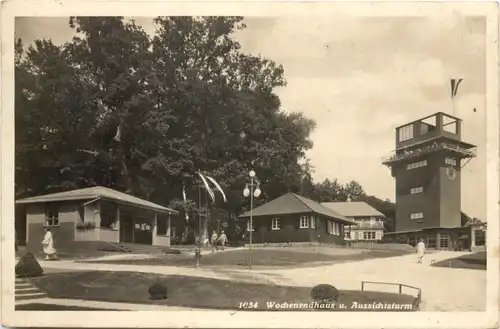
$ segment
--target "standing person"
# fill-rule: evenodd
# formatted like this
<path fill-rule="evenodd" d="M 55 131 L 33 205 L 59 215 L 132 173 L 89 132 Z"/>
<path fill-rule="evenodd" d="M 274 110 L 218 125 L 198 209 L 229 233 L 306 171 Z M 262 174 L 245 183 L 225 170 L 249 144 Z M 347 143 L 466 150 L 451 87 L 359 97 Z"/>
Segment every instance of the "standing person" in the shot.
<path fill-rule="evenodd" d="M 417 245 L 417 251 L 418 263 L 422 263 L 422 259 L 425 253 L 426 248 L 423 239 L 420 239 Z"/>
<path fill-rule="evenodd" d="M 214 252 L 214 247 L 218 252 L 218 248 L 217 244 L 218 240 L 218 236 L 215 230 L 214 229 L 212 236 L 211 235 L 212 252 Z"/>
<path fill-rule="evenodd" d="M 221 249 L 224 250 L 225 245 L 227 241 L 227 237 L 223 229 L 221 232 L 221 235 L 219 236 L 219 240 L 221 244 Z"/>
<path fill-rule="evenodd" d="M 45 260 L 52 260 L 57 259 L 56 251 L 54 248 L 54 242 L 52 233 L 50 228 L 48 226 L 46 229 L 46 233 L 42 242 L 43 249 L 45 254 L 46 255 Z"/>

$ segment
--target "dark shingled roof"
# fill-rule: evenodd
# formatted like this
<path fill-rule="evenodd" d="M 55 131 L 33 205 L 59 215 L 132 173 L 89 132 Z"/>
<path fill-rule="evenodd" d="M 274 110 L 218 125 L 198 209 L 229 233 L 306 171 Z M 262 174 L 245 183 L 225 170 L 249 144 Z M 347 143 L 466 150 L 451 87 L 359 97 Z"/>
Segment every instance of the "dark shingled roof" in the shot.
<path fill-rule="evenodd" d="M 343 223 L 348 224 L 356 225 L 355 221 L 350 220 L 343 216 L 331 210 L 324 207 L 320 204 L 312 200 L 296 194 L 294 193 L 288 193 L 253 209 L 252 214 L 253 217 L 265 216 L 282 215 L 301 213 L 316 213 Z M 249 211 L 240 215 L 239 218 L 245 218 L 251 216 Z"/>
<path fill-rule="evenodd" d="M 24 204 L 48 202 L 83 200 L 87 200 L 100 198 L 122 203 L 133 205 L 139 207 L 155 210 L 159 212 L 174 214 L 178 214 L 177 211 L 142 199 L 133 196 L 122 192 L 99 186 L 86 188 L 44 195 L 22 199 L 16 201 L 17 204 Z"/>

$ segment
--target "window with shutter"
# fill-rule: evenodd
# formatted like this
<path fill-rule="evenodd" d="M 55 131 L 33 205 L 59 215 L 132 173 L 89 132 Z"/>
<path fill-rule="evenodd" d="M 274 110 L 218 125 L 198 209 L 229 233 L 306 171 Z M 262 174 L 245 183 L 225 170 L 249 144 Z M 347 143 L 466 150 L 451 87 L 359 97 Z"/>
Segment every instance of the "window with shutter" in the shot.
<path fill-rule="evenodd" d="M 309 228 L 309 217 L 307 216 L 301 216 L 300 219 L 300 228 Z"/>
<path fill-rule="evenodd" d="M 247 231 L 255 231 L 255 226 L 253 222 L 253 219 L 251 224 L 250 220 L 248 220 L 247 219 Z"/>
<path fill-rule="evenodd" d="M 338 235 L 340 234 L 339 225 L 338 223 L 334 222 L 334 235 Z"/>
<path fill-rule="evenodd" d="M 279 230 L 280 228 L 280 219 L 278 218 L 273 218 L 272 221 L 272 230 Z"/>
<path fill-rule="evenodd" d="M 334 224 L 332 220 L 328 220 L 327 222 L 327 226 L 328 234 L 333 235 L 334 233 L 334 227 L 333 223 Z"/>

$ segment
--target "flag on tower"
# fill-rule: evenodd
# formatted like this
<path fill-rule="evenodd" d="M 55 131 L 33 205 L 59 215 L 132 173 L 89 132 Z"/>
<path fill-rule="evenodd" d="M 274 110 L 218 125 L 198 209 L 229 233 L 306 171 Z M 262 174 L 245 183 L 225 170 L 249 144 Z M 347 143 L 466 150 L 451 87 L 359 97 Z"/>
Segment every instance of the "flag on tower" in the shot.
<path fill-rule="evenodd" d="M 451 79 L 451 94 L 452 110 L 452 114 L 455 115 L 457 105 L 456 104 L 456 97 L 459 85 L 464 80 L 462 79 Z"/>
<path fill-rule="evenodd" d="M 207 179 L 209 179 L 219 191 L 221 194 L 225 203 L 227 203 L 227 200 L 225 194 L 220 186 L 216 181 L 215 179 L 209 176 L 207 176 Z"/>
<path fill-rule="evenodd" d="M 458 88 L 460 84 L 463 80 L 464 79 L 451 79 L 451 98 L 453 99 L 457 94 Z"/>

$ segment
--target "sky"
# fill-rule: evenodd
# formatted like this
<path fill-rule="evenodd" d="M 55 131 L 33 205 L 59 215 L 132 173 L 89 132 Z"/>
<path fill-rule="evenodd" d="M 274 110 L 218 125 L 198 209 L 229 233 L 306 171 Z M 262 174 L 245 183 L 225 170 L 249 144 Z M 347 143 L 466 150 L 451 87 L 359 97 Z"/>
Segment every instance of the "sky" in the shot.
<path fill-rule="evenodd" d="M 263 56 L 283 65 L 288 86 L 277 89 L 284 111 L 302 112 L 308 117 L 316 121 L 317 125 L 311 136 L 315 146 L 307 153 L 315 169 L 313 179 L 318 182 L 326 178 L 337 179 L 342 183 L 352 180 L 358 181 L 368 193 L 383 199 L 388 198 L 394 201 L 395 183 L 389 169 L 382 165 L 382 158 L 391 154 L 395 147 L 395 127 L 440 111 L 451 114 L 450 78 L 464 78 L 457 95 L 456 116 L 463 119 L 462 140 L 477 145 L 477 156 L 462 169 L 462 211 L 485 220 L 486 204 L 478 201 L 486 198 L 485 108 L 486 104 L 486 22 L 484 17 L 463 16 L 423 17 L 360 17 L 344 16 L 322 17 L 245 17 L 246 29 L 233 35 L 241 43 L 243 52 Z M 38 38 L 48 38 L 58 45 L 70 40 L 74 32 L 68 26 L 68 19 L 60 17 L 16 18 L 16 37 L 23 39 L 25 45 Z M 133 17 L 150 34 L 155 30 L 151 17 Z"/>

